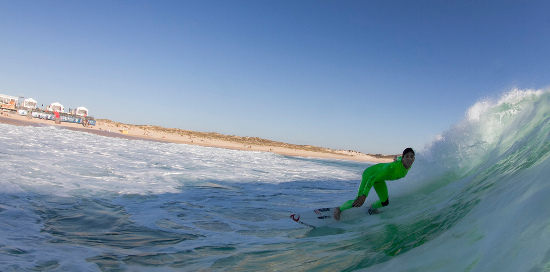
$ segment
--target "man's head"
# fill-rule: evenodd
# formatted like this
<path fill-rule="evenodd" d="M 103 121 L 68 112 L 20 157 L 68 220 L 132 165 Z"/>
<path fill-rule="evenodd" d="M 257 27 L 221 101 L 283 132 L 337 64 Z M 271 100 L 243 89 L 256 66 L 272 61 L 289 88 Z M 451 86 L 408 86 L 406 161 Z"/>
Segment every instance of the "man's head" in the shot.
<path fill-rule="evenodd" d="M 407 148 L 403 151 L 402 156 L 402 160 L 403 166 L 407 169 L 409 169 L 411 167 L 415 160 L 415 153 L 413 149 L 411 148 Z"/>

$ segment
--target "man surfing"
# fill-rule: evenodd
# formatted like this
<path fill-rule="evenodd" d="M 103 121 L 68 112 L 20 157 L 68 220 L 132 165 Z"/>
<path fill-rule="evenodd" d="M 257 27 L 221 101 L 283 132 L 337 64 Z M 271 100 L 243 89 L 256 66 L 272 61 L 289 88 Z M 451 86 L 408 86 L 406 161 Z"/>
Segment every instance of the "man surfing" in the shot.
<path fill-rule="evenodd" d="M 368 168 L 363 172 L 361 184 L 358 191 L 358 196 L 353 200 L 349 200 L 339 207 L 336 207 L 334 211 L 334 219 L 339 221 L 341 212 L 352 207 L 361 207 L 365 201 L 372 186 L 380 199 L 378 201 L 374 202 L 368 210 L 369 214 L 375 214 L 379 213 L 377 209 L 389 205 L 388 190 L 385 180 L 396 180 L 405 177 L 415 160 L 415 151 L 411 148 L 406 148 L 403 152 L 401 157 L 397 158 L 394 162 L 388 163 L 382 163 L 374 165 Z"/>

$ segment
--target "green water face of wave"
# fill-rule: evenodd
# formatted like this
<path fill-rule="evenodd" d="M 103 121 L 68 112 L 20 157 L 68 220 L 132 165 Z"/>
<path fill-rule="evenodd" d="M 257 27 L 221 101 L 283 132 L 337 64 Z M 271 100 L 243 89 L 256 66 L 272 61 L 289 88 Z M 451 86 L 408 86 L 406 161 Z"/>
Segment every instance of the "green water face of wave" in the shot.
<path fill-rule="evenodd" d="M 445 152 L 433 155 L 439 159 L 421 163 L 417 171 L 437 172 L 438 176 L 433 176 L 419 190 L 424 196 L 433 200 L 424 202 L 441 208 L 432 208 L 418 204 L 416 209 L 424 209 L 425 213 L 419 213 L 409 217 L 402 217 L 386 225 L 379 230 L 365 236 L 366 244 L 373 246 L 369 249 L 379 253 L 376 258 L 366 258 L 348 269 L 351 270 L 370 267 L 390 260 L 426 244 L 450 230 L 464 219 L 480 204 L 484 210 L 498 213 L 499 206 L 493 203 L 511 203 L 519 201 L 503 197 L 499 199 L 499 194 L 506 195 L 515 190 L 524 190 L 530 186 L 520 187 L 515 185 L 519 183 L 531 182 L 528 177 L 532 174 L 540 177 L 540 172 L 534 173 L 531 169 L 540 165 L 549 165 L 550 151 L 550 92 L 537 93 L 522 93 L 517 97 L 509 97 L 486 109 L 474 119 L 469 119 L 453 128 L 444 135 L 445 139 L 431 147 L 438 152 Z M 474 229 L 464 232 L 452 234 L 452 237 L 461 239 L 465 235 L 472 246 L 484 238 L 484 234 L 479 233 Z M 470 271 L 485 261 L 478 256 L 463 269 Z M 483 203 L 486 198 L 498 199 L 492 203 Z M 522 195 L 520 191 L 514 195 Z M 444 167 L 443 171 L 437 167 Z M 444 263 L 439 268 L 445 267 Z M 497 225 L 501 222 L 493 222 Z"/>

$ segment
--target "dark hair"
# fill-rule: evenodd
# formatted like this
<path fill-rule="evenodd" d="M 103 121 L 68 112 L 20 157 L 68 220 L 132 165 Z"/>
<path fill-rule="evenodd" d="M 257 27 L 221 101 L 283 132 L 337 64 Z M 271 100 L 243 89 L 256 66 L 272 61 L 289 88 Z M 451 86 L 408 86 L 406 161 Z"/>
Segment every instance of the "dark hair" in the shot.
<path fill-rule="evenodd" d="M 407 153 L 412 152 L 414 156 L 415 154 L 415 153 L 413 149 L 411 148 L 407 148 L 403 151 L 402 156 L 404 157 Z"/>

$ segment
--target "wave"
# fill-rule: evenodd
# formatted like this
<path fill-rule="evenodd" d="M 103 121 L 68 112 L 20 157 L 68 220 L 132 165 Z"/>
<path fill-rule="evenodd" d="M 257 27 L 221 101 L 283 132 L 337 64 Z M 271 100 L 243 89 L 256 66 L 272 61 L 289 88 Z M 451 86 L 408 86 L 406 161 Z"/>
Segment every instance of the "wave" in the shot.
<path fill-rule="evenodd" d="M 487 99 L 481 100 L 468 109 L 464 119 L 440 135 L 431 143 L 419 152 L 409 181 L 398 192 L 398 203 L 383 228 L 375 232 L 376 237 L 392 237 L 371 242 L 384 249 L 381 253 L 386 257 L 377 261 L 365 260 L 353 267 L 372 271 L 382 270 L 437 271 L 550 271 L 550 217 L 549 206 L 550 184 L 548 180 L 550 173 L 550 90 L 522 90 L 514 89 L 495 100 Z"/>
<path fill-rule="evenodd" d="M 427 180 L 441 180 L 452 181 L 470 175 L 478 169 L 489 168 L 496 164 L 514 165 L 524 168 L 543 161 L 548 158 L 549 146 L 548 139 L 550 107 L 550 90 L 521 90 L 515 89 L 495 101 L 488 99 L 481 100 L 467 110 L 465 118 L 460 122 L 436 137 L 436 139 L 419 152 L 418 159 L 415 163 L 416 173 L 423 173 L 415 179 Z"/>

